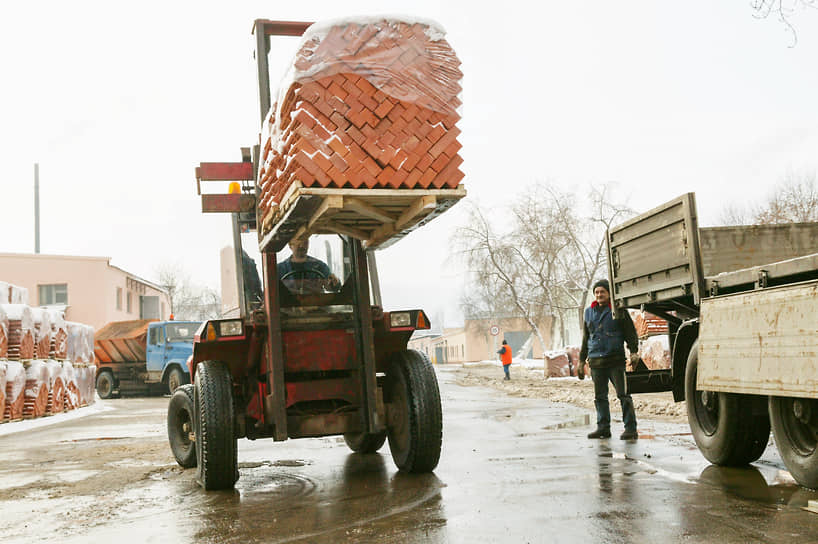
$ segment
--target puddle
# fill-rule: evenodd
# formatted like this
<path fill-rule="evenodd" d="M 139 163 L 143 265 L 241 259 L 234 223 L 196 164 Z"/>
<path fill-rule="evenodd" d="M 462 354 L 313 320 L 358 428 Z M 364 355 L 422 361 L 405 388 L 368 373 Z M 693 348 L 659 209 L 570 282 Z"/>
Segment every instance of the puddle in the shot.
<path fill-rule="evenodd" d="M 589 425 L 591 423 L 591 419 L 590 414 L 584 414 L 582 416 L 561 422 L 555 424 L 549 425 L 542 427 L 543 430 L 555 430 L 574 427 L 585 426 Z"/>

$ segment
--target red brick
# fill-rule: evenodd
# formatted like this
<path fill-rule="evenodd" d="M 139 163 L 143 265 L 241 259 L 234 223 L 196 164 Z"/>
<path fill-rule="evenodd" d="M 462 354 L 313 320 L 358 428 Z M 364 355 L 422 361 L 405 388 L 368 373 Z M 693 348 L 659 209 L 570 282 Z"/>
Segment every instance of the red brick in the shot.
<path fill-rule="evenodd" d="M 378 106 L 374 111 L 374 113 L 377 117 L 382 118 L 386 116 L 396 105 L 390 100 L 386 100 Z"/>
<path fill-rule="evenodd" d="M 420 179 L 418 180 L 418 184 L 423 188 L 428 188 L 432 181 L 438 176 L 438 172 L 428 167 L 424 172 Z"/>

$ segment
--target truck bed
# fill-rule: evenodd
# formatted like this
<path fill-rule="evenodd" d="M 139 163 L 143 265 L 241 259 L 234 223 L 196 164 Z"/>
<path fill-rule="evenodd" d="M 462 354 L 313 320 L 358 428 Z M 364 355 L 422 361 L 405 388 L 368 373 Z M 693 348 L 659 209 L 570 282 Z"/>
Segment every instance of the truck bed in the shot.
<path fill-rule="evenodd" d="M 608 234 L 609 272 L 612 283 L 612 296 L 616 307 L 634 307 L 643 305 L 651 312 L 664 317 L 671 311 L 682 317 L 696 317 L 701 298 L 818 278 L 818 223 L 698 228 L 694 194 L 688 193 L 609 230 Z"/>

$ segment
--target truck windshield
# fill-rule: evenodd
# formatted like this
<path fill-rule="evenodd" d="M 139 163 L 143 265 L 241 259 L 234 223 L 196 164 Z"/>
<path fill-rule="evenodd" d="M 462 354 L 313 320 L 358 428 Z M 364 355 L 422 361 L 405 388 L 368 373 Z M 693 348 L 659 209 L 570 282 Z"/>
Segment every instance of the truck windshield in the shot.
<path fill-rule="evenodd" d="M 170 323 L 166 325 L 167 341 L 170 342 L 193 342 L 195 332 L 200 324 L 198 323 Z"/>

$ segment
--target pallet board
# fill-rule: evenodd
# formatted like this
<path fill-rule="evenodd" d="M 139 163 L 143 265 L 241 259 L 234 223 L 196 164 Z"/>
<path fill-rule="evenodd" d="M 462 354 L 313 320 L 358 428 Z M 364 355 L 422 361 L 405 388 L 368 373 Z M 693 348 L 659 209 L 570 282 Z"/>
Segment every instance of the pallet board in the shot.
<path fill-rule="evenodd" d="M 316 234 L 337 234 L 346 235 L 363 241 L 367 249 L 385 248 L 444 212 L 466 195 L 466 191 L 461 185 L 455 189 L 351 189 L 303 187 L 297 180 L 282 200 L 281 206 L 274 206 L 262 220 L 268 232 L 259 245 L 262 251 L 280 251 L 291 239 Z"/>

